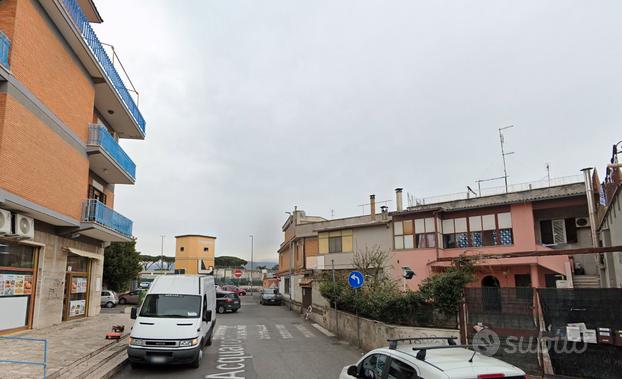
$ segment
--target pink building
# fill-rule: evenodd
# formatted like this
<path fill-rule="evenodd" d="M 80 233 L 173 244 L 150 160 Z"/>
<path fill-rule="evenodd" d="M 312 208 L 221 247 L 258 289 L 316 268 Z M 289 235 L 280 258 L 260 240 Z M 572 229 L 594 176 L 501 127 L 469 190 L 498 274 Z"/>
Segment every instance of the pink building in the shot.
<path fill-rule="evenodd" d="M 394 268 L 409 267 L 417 274 L 413 279 L 404 282 L 414 291 L 426 277 L 451 265 L 450 259 L 463 255 L 500 255 L 523 252 L 543 252 L 542 256 L 482 259 L 477 262 L 477 278 L 470 286 L 521 287 L 555 287 L 556 280 L 573 278 L 574 269 L 580 262 L 586 271 L 582 278 L 590 278 L 596 275 L 593 256 L 546 255 L 550 250 L 592 247 L 591 231 L 589 226 L 587 201 L 584 183 L 578 180 L 570 184 L 485 196 L 438 202 L 431 201 L 392 213 L 393 250 L 391 254 Z M 394 275 L 401 281 L 401 270 L 395 268 Z M 401 198 L 398 193 L 398 208 Z"/>

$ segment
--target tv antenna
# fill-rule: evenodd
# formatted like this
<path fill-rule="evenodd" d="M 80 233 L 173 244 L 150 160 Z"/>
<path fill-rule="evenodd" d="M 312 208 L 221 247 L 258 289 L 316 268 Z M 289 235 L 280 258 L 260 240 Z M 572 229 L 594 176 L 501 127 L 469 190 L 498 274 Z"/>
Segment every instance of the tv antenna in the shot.
<path fill-rule="evenodd" d="M 503 161 L 504 173 L 505 186 L 506 194 L 508 191 L 508 184 L 507 177 L 508 179 L 506 161 L 506 156 L 509 155 L 514 154 L 514 152 L 508 152 L 506 153 L 504 149 L 504 136 L 503 131 L 514 127 L 514 125 L 510 125 L 508 126 L 497 129 L 499 130 L 499 133 L 500 141 L 502 160 Z"/>

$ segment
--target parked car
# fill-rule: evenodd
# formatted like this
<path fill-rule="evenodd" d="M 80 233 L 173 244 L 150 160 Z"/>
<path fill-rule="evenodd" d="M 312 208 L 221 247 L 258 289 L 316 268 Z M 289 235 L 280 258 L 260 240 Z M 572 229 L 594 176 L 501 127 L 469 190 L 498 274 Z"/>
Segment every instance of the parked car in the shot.
<path fill-rule="evenodd" d="M 211 345 L 215 322 L 216 295 L 213 277 L 209 276 L 185 275 L 164 275 L 155 279 L 151 285 L 144 300 L 139 308 L 135 307 L 131 308 L 131 318 L 136 320 L 132 328 L 127 352 L 130 364 L 134 367 L 142 363 L 155 364 L 165 364 L 172 363 L 189 364 L 194 368 L 198 368 L 203 357 L 203 351 L 205 347 Z"/>
<path fill-rule="evenodd" d="M 226 311 L 237 312 L 241 305 L 240 299 L 238 295 L 234 292 L 226 291 L 216 292 L 216 298 L 217 302 L 216 309 L 218 313 L 225 313 Z"/>
<path fill-rule="evenodd" d="M 365 379 L 404 378 L 448 379 L 481 378 L 527 379 L 525 372 L 518 368 L 501 360 L 478 353 L 463 346 L 456 345 L 453 341 L 448 345 L 420 344 L 425 340 L 442 339 L 436 337 L 432 338 L 419 338 L 403 339 L 390 341 L 390 347 L 376 349 L 367 353 L 354 365 L 344 367 L 339 377 L 341 379 L 361 378 Z M 400 346 L 399 342 L 405 340 L 412 341 L 419 340 L 417 344 L 406 343 Z"/>
<path fill-rule="evenodd" d="M 139 289 L 128 292 L 124 293 L 118 296 L 119 300 L 118 299 L 119 304 L 123 305 L 126 304 L 138 304 L 140 300 L 140 293 L 146 291 L 142 289 Z"/>
<path fill-rule="evenodd" d="M 263 305 L 272 304 L 281 305 L 283 300 L 283 296 L 279 293 L 277 288 L 263 288 L 260 294 L 260 298 L 259 302 Z"/>
<path fill-rule="evenodd" d="M 239 296 L 245 296 L 247 292 L 245 290 L 233 285 L 225 285 L 221 286 L 221 288 L 222 291 L 234 292 Z"/>
<path fill-rule="evenodd" d="M 101 293 L 101 306 L 108 308 L 111 308 L 117 305 L 119 301 L 115 293 L 115 292 L 108 290 L 102 290 Z"/>

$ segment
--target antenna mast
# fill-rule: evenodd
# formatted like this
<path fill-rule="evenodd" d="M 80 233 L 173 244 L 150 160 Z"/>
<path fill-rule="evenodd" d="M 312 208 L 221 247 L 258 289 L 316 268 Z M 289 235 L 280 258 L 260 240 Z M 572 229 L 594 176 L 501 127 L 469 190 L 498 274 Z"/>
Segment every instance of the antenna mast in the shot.
<path fill-rule="evenodd" d="M 510 125 L 505 127 L 497 129 L 499 130 L 499 132 L 500 142 L 504 171 L 505 189 L 507 194 L 508 190 L 508 183 L 507 179 L 508 177 L 507 172 L 506 161 L 505 157 L 508 155 L 514 154 L 514 152 L 507 152 L 507 154 L 504 150 L 504 138 L 503 131 L 507 129 L 515 127 L 513 126 L 515 125 Z"/>

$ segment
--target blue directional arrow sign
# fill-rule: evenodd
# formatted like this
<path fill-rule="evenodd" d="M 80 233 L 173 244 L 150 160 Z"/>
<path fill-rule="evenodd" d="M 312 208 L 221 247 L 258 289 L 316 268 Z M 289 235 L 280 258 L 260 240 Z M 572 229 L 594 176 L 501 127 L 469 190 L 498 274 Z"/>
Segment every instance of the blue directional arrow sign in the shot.
<path fill-rule="evenodd" d="M 357 271 L 353 271 L 349 273 L 348 278 L 348 282 L 351 287 L 357 289 L 355 288 L 360 288 L 364 283 L 364 276 L 361 272 Z"/>

